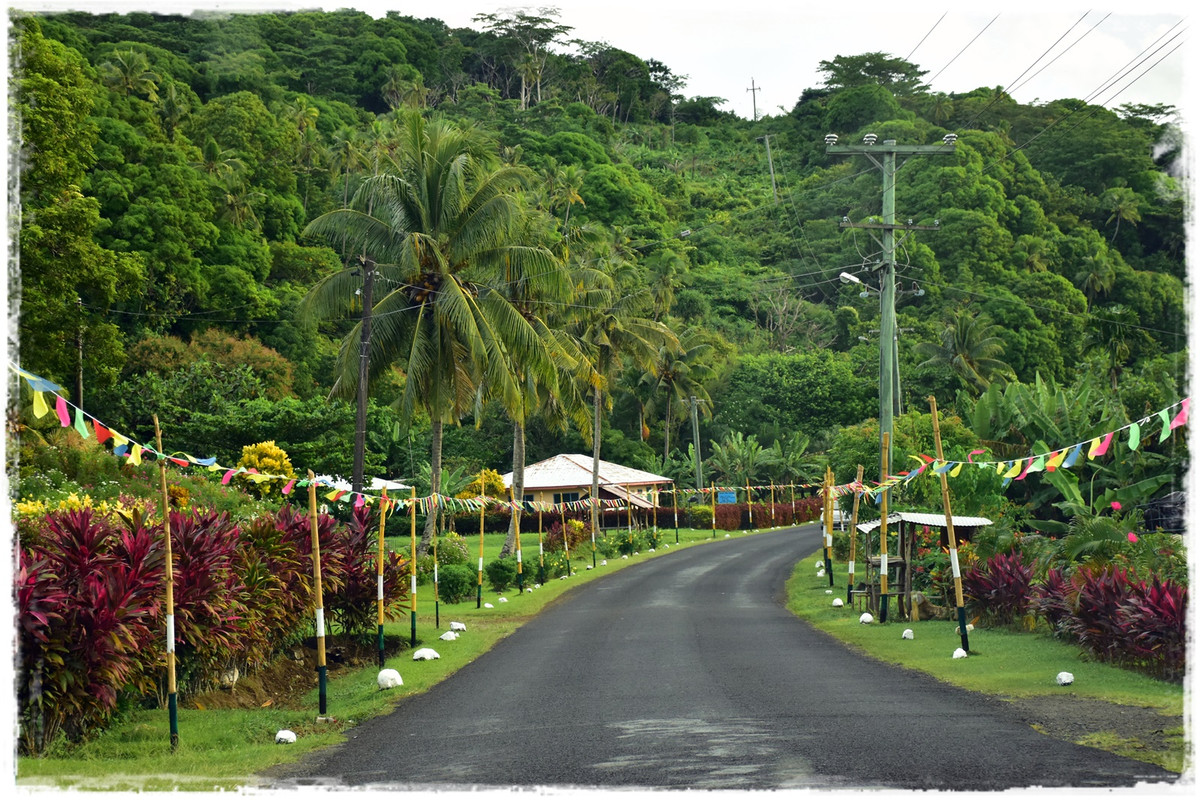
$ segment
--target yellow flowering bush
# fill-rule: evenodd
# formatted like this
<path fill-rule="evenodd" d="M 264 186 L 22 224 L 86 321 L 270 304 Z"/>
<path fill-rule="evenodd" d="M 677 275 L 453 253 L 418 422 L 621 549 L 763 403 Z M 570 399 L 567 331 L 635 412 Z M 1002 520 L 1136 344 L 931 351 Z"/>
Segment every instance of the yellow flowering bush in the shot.
<path fill-rule="evenodd" d="M 248 470 L 253 469 L 261 474 L 272 476 L 271 480 L 240 474 L 235 479 L 241 484 L 254 496 L 263 498 L 283 487 L 287 480 L 296 477 L 289 455 L 272 440 L 243 447 L 242 455 L 237 466 Z"/>

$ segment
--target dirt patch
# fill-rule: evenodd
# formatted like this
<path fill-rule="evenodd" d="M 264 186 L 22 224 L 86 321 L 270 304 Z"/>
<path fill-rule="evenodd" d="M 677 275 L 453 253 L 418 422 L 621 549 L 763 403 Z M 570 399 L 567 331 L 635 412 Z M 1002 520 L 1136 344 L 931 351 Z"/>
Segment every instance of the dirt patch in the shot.
<path fill-rule="evenodd" d="M 1139 742 L 1141 749 L 1154 752 L 1167 753 L 1178 740 L 1178 730 L 1184 726 L 1183 715 L 1164 715 L 1154 709 L 1116 704 L 1102 700 L 1069 696 L 1038 696 L 1008 701 L 1022 720 L 1048 736 L 1076 743 L 1088 736 L 1110 733 L 1121 739 Z"/>
<path fill-rule="evenodd" d="M 240 676 L 233 685 L 194 696 L 183 701 L 183 707 L 195 709 L 273 708 L 302 709 L 301 697 L 318 686 L 317 660 L 318 655 L 315 637 L 286 650 L 271 666 L 251 674 Z M 378 644 L 374 641 L 369 643 L 342 636 L 326 637 L 326 680 L 333 680 L 339 675 L 378 663 Z M 407 645 L 397 637 L 385 637 L 384 646 L 385 657 L 391 657 Z"/>

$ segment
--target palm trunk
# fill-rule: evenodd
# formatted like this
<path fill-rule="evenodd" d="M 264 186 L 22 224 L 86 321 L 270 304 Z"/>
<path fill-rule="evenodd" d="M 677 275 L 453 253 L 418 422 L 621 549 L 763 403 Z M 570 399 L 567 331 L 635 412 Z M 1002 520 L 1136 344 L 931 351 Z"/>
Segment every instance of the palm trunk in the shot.
<path fill-rule="evenodd" d="M 439 495 L 441 487 L 443 422 L 435 417 L 431 423 L 432 442 L 431 447 L 431 495 Z M 440 507 L 434 503 L 427 515 L 421 539 L 418 548 L 418 554 L 426 554 L 437 531 Z"/>
<path fill-rule="evenodd" d="M 665 424 L 664 427 L 664 440 L 663 463 L 665 469 L 669 455 L 671 432 L 671 399 L 668 395 Z"/>
<path fill-rule="evenodd" d="M 592 531 L 597 534 L 600 530 L 599 519 L 599 469 L 601 438 L 601 411 L 602 393 L 598 386 L 593 388 L 594 400 L 593 431 L 593 466 L 591 496 L 593 500 L 591 507 Z"/>
<path fill-rule="evenodd" d="M 514 507 L 512 512 L 508 534 L 500 552 L 500 557 L 504 558 L 512 553 L 515 547 L 516 533 L 520 526 L 521 514 L 519 504 L 523 501 L 524 487 L 523 477 L 525 462 L 525 429 L 523 423 L 514 422 L 513 449 L 513 473 L 511 490 Z"/>

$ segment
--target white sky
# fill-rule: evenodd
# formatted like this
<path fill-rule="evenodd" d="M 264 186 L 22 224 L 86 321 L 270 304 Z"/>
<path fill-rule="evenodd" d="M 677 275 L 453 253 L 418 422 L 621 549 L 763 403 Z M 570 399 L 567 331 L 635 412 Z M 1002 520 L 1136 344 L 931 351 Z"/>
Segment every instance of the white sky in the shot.
<path fill-rule="evenodd" d="M 718 3 L 711 0 L 544 0 L 535 5 L 483 0 L 434 0 L 425 2 L 365 0 L 233 0 L 134 2 L 127 0 L 16 0 L 11 6 L 27 10 L 154 11 L 161 13 L 189 13 L 195 9 L 242 11 L 355 8 L 379 16 L 390 10 L 420 18 L 435 17 L 454 27 L 473 27 L 473 15 L 520 8 L 558 7 L 561 22 L 574 28 L 569 36 L 608 43 L 643 58 L 655 58 L 689 79 L 684 94 L 723 97 L 729 102 L 721 107 L 749 119 L 756 103 L 759 116 L 791 109 L 804 90 L 822 84 L 819 61 L 877 51 L 908 59 L 929 71 L 925 78 L 936 91 L 957 92 L 1004 85 L 1020 103 L 1041 102 L 1070 97 L 1113 107 L 1125 102 L 1168 103 L 1190 113 L 1187 90 L 1195 90 L 1195 47 L 1189 44 L 1183 0 L 1144 0 L 1119 13 L 1068 2 L 1033 3 L 1023 0 L 973 9 L 869 0 L 843 5 L 751 0 Z"/>

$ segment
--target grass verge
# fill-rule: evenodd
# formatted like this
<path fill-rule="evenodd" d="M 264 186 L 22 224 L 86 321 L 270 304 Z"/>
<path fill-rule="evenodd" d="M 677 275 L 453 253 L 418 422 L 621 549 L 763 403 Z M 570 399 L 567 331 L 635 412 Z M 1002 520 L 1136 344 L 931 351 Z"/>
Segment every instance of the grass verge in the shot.
<path fill-rule="evenodd" d="M 344 730 L 358 722 L 389 711 L 399 699 L 423 692 L 484 653 L 570 589 L 612 571 L 686 547 L 725 537 L 725 531 L 679 529 L 678 545 L 673 527 L 659 529 L 667 546 L 626 559 L 615 557 L 593 570 L 590 542 L 572 553 L 574 576 L 549 581 L 534 592 L 507 591 L 505 604 L 485 583 L 483 599 L 496 607 L 477 609 L 474 596 L 460 604 L 441 604 L 436 626 L 431 587 L 418 587 L 417 647 L 432 647 L 440 654 L 439 660 L 414 662 L 409 649 L 387 660 L 386 666 L 399 670 L 404 686 L 382 693 L 376 683 L 378 669 L 372 665 L 327 681 L 326 712 L 333 720 L 317 722 L 318 690 L 310 691 L 295 708 L 227 709 L 179 709 L 178 723 L 179 741 L 174 753 L 169 747 L 169 719 L 165 709 L 132 709 L 110 727 L 81 745 L 54 751 L 42 757 L 17 759 L 17 782 L 21 787 L 111 791 L 224 791 L 256 786 L 256 775 L 276 765 L 297 761 L 305 754 L 341 741 Z M 522 535 L 523 560 L 530 576 L 537 573 L 537 534 L 531 543 Z M 385 634 L 410 640 L 412 622 L 406 612 L 403 618 L 385 626 Z M 484 534 L 484 564 L 498 555 L 504 534 Z M 451 643 L 438 640 L 453 619 L 467 625 L 467 633 Z M 275 733 L 284 728 L 297 733 L 297 743 L 284 746 L 274 744 Z M 387 537 L 388 547 L 406 553 L 410 540 L 408 536 Z M 472 565 L 477 557 L 478 533 L 462 532 L 472 548 Z M 733 532 L 738 536 L 756 532 Z"/>
<path fill-rule="evenodd" d="M 1181 771 L 1190 750 L 1186 739 L 1172 727 L 1172 718 L 1184 715 L 1184 687 L 1103 663 L 1083 660 L 1080 648 L 1034 632 L 978 628 L 969 632 L 970 657 L 954 659 L 951 654 L 962 645 L 955 622 L 943 620 L 902 621 L 862 624 L 858 621 L 862 612 L 849 605 L 833 607 L 833 598 L 846 598 L 845 575 L 835 577 L 832 595 L 827 577 L 816 577 L 819 553 L 799 562 L 787 584 L 788 609 L 857 651 L 884 662 L 918 670 L 942 681 L 965 689 L 1012 700 L 1032 698 L 1086 698 L 1138 709 L 1150 709 L 1163 716 L 1152 745 L 1147 739 L 1124 736 L 1118 731 L 1103 728 L 1107 724 L 1101 717 L 1089 721 L 1100 728 L 1081 736 L 1065 735 L 1071 741 Z M 1056 676 L 1064 670 L 1073 674 L 1074 682 L 1066 687 L 1057 685 Z M 914 639 L 903 639 L 901 632 L 912 628 Z"/>

